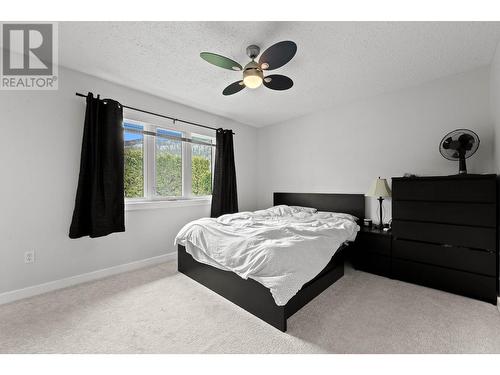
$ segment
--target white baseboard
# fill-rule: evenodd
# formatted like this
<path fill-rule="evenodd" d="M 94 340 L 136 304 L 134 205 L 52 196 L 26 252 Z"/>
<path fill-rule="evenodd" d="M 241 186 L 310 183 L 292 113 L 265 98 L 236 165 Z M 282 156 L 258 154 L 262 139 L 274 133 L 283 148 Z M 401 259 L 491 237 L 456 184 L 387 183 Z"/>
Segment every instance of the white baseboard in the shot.
<path fill-rule="evenodd" d="M 41 294 L 87 282 L 100 279 L 117 274 L 134 270 L 174 260 L 177 258 L 177 252 L 162 255 L 141 260 L 102 269 L 95 271 L 74 276 L 52 281 L 45 283 L 11 291 L 5 292 L 0 294 L 0 305 Z"/>

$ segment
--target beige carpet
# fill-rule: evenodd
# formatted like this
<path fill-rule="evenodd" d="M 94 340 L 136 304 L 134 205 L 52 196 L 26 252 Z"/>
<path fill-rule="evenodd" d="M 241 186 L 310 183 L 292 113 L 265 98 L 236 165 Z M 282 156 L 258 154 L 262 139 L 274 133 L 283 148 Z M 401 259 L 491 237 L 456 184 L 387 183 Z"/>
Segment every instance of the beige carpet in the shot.
<path fill-rule="evenodd" d="M 289 331 L 282 333 L 176 271 L 176 262 L 171 262 L 31 298 L 6 305 L 0 306 L 0 353 L 500 353 L 500 313 L 494 305 L 349 269 L 343 278 L 289 319 Z"/>

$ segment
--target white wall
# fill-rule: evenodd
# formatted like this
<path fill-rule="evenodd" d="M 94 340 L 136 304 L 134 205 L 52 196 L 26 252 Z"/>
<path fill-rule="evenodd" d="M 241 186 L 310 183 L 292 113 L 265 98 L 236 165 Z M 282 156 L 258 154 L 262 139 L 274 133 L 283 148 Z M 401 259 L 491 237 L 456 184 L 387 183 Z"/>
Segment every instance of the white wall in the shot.
<path fill-rule="evenodd" d="M 84 238 L 72 241 L 67 236 L 71 219 L 77 184 L 85 104 L 84 98 L 74 96 L 76 91 L 84 93 L 91 91 L 104 97 L 114 98 L 124 103 L 219 127 L 232 128 L 235 132 L 235 157 L 240 209 L 253 210 L 256 206 L 256 167 L 255 152 L 257 140 L 257 129 L 213 115 L 73 71 L 60 68 L 59 90 L 50 92 L 32 91 L 0 91 L 0 144 L 0 180 L 0 293 L 163 254 L 174 251 L 173 238 L 182 225 L 193 219 L 209 215 L 209 206 L 175 207 L 154 210 L 130 211 L 126 212 L 126 232 L 95 239 Z M 23 255 L 26 250 L 36 250 L 36 263 L 24 264 Z"/>
<path fill-rule="evenodd" d="M 491 115 L 493 120 L 494 142 L 494 158 L 496 170 L 496 173 L 500 174 L 500 43 L 497 47 L 496 52 L 491 65 L 491 76 L 490 80 L 491 84 L 491 101 L 490 99 Z"/>
<path fill-rule="evenodd" d="M 306 192 L 365 193 L 373 179 L 379 176 L 386 177 L 401 176 L 406 172 L 422 175 L 456 174 L 459 163 L 446 160 L 438 152 L 438 143 L 447 132 L 459 128 L 469 128 L 477 132 L 481 140 L 479 151 L 466 162 L 470 173 L 494 172 L 493 151 L 493 129 L 489 109 L 489 66 L 478 70 L 448 77 L 419 86 L 355 102 L 342 107 L 334 108 L 261 129 L 258 136 L 259 174 L 259 189 L 258 204 L 260 209 L 272 204 L 272 191 Z M 367 215 L 375 219 L 376 200 L 369 200 Z M 388 209 L 386 219 L 390 218 L 390 202 L 386 201 L 384 207 Z"/>

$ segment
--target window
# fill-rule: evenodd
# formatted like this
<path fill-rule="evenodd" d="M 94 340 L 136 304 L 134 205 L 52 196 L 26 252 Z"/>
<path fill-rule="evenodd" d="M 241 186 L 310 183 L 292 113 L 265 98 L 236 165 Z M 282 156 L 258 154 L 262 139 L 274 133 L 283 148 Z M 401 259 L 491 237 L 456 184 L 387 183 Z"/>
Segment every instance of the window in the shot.
<path fill-rule="evenodd" d="M 191 170 L 192 180 L 192 194 L 195 196 L 204 196 L 212 194 L 212 185 L 213 147 L 205 145 L 193 143 L 191 146 L 192 154 L 191 158 L 192 164 Z M 199 142 L 212 143 L 210 138 L 193 134 L 192 139 Z"/>
<path fill-rule="evenodd" d="M 215 139 L 208 136 L 159 127 L 154 125 L 125 119 L 124 123 L 125 159 L 124 181 L 125 189 L 125 197 L 129 201 L 173 200 L 195 198 L 210 196 L 212 192 L 213 163 L 215 150 L 210 144 L 215 143 Z M 184 141 L 188 138 L 193 142 Z M 156 136 L 150 134 L 156 132 Z"/>
<path fill-rule="evenodd" d="M 124 122 L 124 178 L 125 198 L 137 198 L 144 197 L 144 135 L 142 134 L 143 126 L 136 124 Z"/>
<path fill-rule="evenodd" d="M 171 138 L 155 137 L 155 169 L 156 173 L 155 186 L 155 195 L 161 197 L 182 197 L 182 140 L 182 133 L 159 128 L 155 132 L 159 135 L 173 137 Z"/>

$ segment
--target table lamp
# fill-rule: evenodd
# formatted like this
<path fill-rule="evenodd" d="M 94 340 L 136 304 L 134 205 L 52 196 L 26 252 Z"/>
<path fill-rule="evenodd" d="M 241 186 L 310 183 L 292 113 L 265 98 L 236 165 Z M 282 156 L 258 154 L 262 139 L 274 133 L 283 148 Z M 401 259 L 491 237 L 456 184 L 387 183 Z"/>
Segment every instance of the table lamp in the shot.
<path fill-rule="evenodd" d="M 374 180 L 368 191 L 365 195 L 371 197 L 378 197 L 379 202 L 380 206 L 380 217 L 379 228 L 382 229 L 383 227 L 383 218 L 382 203 L 385 197 L 391 197 L 391 191 L 387 183 L 386 179 L 382 179 L 379 177 Z"/>

